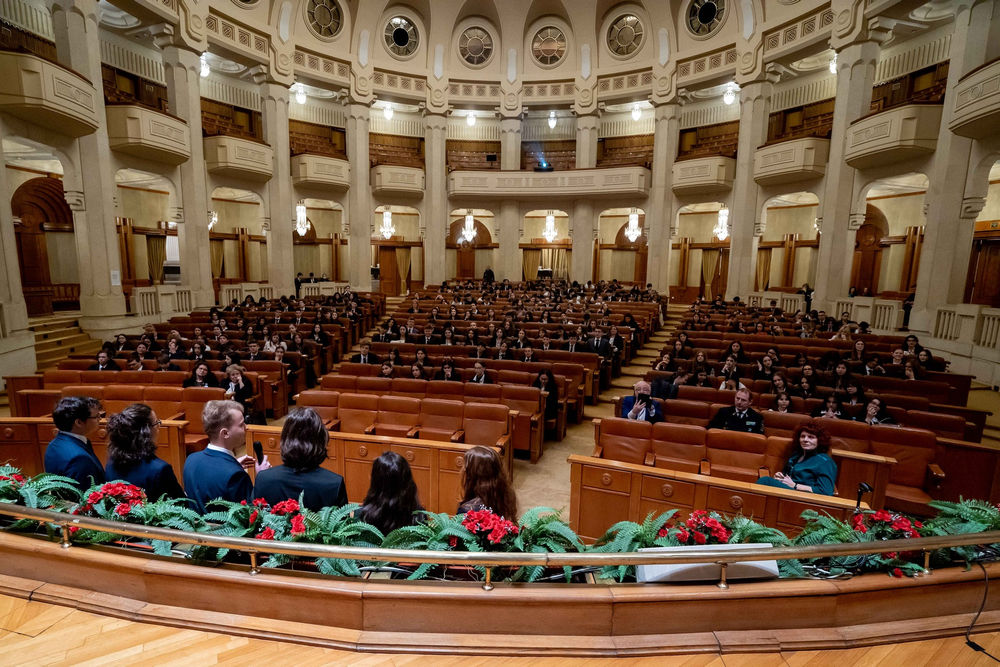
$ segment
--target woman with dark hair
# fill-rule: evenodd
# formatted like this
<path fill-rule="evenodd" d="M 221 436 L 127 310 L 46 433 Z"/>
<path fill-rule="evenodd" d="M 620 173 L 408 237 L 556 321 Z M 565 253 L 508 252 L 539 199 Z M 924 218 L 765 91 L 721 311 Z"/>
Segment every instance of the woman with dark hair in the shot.
<path fill-rule="evenodd" d="M 409 376 L 413 379 L 427 380 L 426 374 L 422 365 L 418 362 L 414 362 L 411 366 L 410 371 L 411 375 Z"/>
<path fill-rule="evenodd" d="M 897 425 L 897 421 L 887 412 L 884 401 L 878 397 L 873 397 L 868 401 L 865 414 L 857 420 L 872 425 L 878 425 L 882 424 L 889 425 Z"/>
<path fill-rule="evenodd" d="M 422 517 L 415 513 L 423 511 L 410 467 L 405 458 L 392 450 L 382 454 L 373 462 L 369 489 L 362 504 L 354 513 L 355 518 L 375 526 L 384 534 L 405 526 L 413 525 L 422 521 Z"/>
<path fill-rule="evenodd" d="M 143 488 L 151 501 L 166 496 L 170 498 L 184 498 L 185 494 L 178 481 L 172 466 L 156 456 L 156 440 L 161 422 L 149 406 L 139 403 L 130 405 L 120 412 L 111 416 L 107 422 L 108 445 L 108 460 L 105 471 L 107 480 L 120 480 Z"/>
<path fill-rule="evenodd" d="M 849 358 L 851 361 L 862 362 L 867 358 L 866 347 L 865 341 L 860 338 L 855 341 Z"/>
<path fill-rule="evenodd" d="M 653 361 L 653 368 L 657 371 L 665 371 L 672 372 L 677 370 L 677 363 L 673 360 L 670 351 L 663 353 L 661 358 Z"/>
<path fill-rule="evenodd" d="M 691 348 L 687 347 L 681 340 L 675 340 L 670 351 L 674 359 L 690 359 L 691 355 Z"/>
<path fill-rule="evenodd" d="M 771 387 L 769 393 L 776 394 L 784 392 L 790 392 L 791 388 L 787 380 L 783 374 L 779 372 L 775 372 L 771 379 Z"/>
<path fill-rule="evenodd" d="M 218 387 L 219 384 L 215 376 L 211 371 L 208 364 L 204 361 L 195 362 L 191 375 L 183 381 L 183 387 Z"/>
<path fill-rule="evenodd" d="M 545 412 L 545 419 L 553 419 L 557 417 L 559 409 L 559 389 L 552 371 L 548 369 L 543 369 L 537 375 L 532 385 L 547 393 Z"/>
<path fill-rule="evenodd" d="M 813 381 L 811 377 L 803 375 L 799 380 L 797 388 L 795 388 L 795 394 L 803 399 L 807 399 L 815 397 L 816 389 Z"/>
<path fill-rule="evenodd" d="M 823 404 L 816 407 L 813 411 L 811 416 L 815 418 L 827 418 L 842 419 L 846 418 L 843 412 L 843 407 L 839 396 L 835 393 L 828 395 L 825 399 Z"/>
<path fill-rule="evenodd" d="M 748 363 L 749 359 L 745 352 L 744 352 L 742 344 L 738 341 L 732 341 L 719 360 L 724 362 L 727 357 L 732 356 L 737 363 Z"/>
<path fill-rule="evenodd" d="M 253 406 L 249 403 L 254 394 L 254 389 L 250 380 L 244 376 L 245 369 L 241 366 L 236 364 L 232 364 L 226 367 L 226 373 L 227 379 L 223 382 L 222 386 L 226 391 L 226 398 L 241 404 L 244 409 L 244 414 L 248 417 L 251 415 Z"/>
<path fill-rule="evenodd" d="M 464 467 L 462 479 L 463 491 L 463 498 L 455 514 L 464 514 L 473 510 L 488 509 L 500 516 L 516 522 L 517 518 L 517 500 L 512 486 L 508 480 L 499 457 L 491 448 L 476 446 L 467 451 L 464 456 Z"/>
<path fill-rule="evenodd" d="M 442 362 L 441 367 L 434 377 L 435 380 L 454 381 L 461 381 L 461 378 L 458 372 L 455 368 L 453 359 L 445 358 Z"/>
<path fill-rule="evenodd" d="M 774 363 L 773 358 L 767 355 L 763 355 L 757 362 L 753 377 L 754 380 L 772 380 L 775 374 Z"/>
<path fill-rule="evenodd" d="M 400 357 L 399 350 L 395 347 L 391 347 L 387 353 L 384 361 L 387 361 L 394 366 L 400 364 Z"/>
<path fill-rule="evenodd" d="M 790 413 L 791 400 L 789 394 L 785 391 L 780 391 L 776 393 L 773 407 L 769 411 L 780 413 Z"/>
<path fill-rule="evenodd" d="M 380 370 L 377 377 L 380 377 L 392 379 L 394 376 L 394 369 L 393 365 L 390 361 L 386 360 L 381 363 Z"/>
<path fill-rule="evenodd" d="M 757 483 L 774 487 L 834 496 L 837 473 L 837 465 L 827 453 L 830 447 L 830 436 L 818 420 L 811 420 L 797 426 L 792 438 L 794 448 L 783 471 L 775 473 L 773 477 L 758 478 Z"/>
<path fill-rule="evenodd" d="M 832 386 L 835 392 L 841 395 L 846 393 L 847 384 L 855 379 L 852 377 L 846 360 L 840 360 L 835 365 L 832 378 Z"/>
<path fill-rule="evenodd" d="M 343 476 L 321 467 L 327 458 L 328 432 L 321 417 L 311 408 L 295 408 L 290 411 L 283 425 L 280 437 L 280 448 L 282 465 L 269 468 L 258 473 L 254 487 L 254 498 L 264 498 L 271 506 L 286 499 L 298 500 L 301 494 L 303 505 L 314 512 L 329 506 L 344 506 L 348 500 Z"/>
<path fill-rule="evenodd" d="M 845 383 L 845 393 L 843 401 L 845 405 L 855 406 L 866 405 L 866 400 L 861 382 L 856 379 L 852 378 Z"/>
<path fill-rule="evenodd" d="M 917 360 L 922 367 L 928 371 L 938 371 L 940 372 L 945 370 L 943 361 L 934 358 L 930 351 L 923 347 L 917 354 Z"/>

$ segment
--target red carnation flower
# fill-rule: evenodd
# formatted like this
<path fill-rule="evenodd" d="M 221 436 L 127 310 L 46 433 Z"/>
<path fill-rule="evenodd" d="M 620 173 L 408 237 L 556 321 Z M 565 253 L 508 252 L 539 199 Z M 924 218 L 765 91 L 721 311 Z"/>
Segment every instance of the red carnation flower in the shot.
<path fill-rule="evenodd" d="M 452 536 L 450 537 L 449 538 L 449 545 L 451 548 L 455 548 L 457 546 L 458 542 L 458 538 L 456 536 Z"/>
<path fill-rule="evenodd" d="M 253 500 L 253 505 L 259 507 L 263 506 L 267 506 L 268 503 L 267 503 L 266 499 L 260 498 L 258 498 Z M 245 501 L 244 504 L 246 504 Z"/>
<path fill-rule="evenodd" d="M 892 570 L 892 576 L 900 578 L 904 576 L 903 571 L 899 568 L 897 567 Z"/>
<path fill-rule="evenodd" d="M 292 518 L 291 525 L 291 531 L 290 531 L 292 535 L 300 535 L 306 532 L 306 527 L 304 518 L 300 513 Z"/>
<path fill-rule="evenodd" d="M 676 538 L 681 542 L 686 542 L 690 539 L 690 534 L 685 529 L 679 529 L 676 534 Z"/>
<path fill-rule="evenodd" d="M 95 504 L 99 502 L 103 498 L 103 494 L 99 492 L 95 491 L 88 495 L 87 502 L 91 504 Z"/>
<path fill-rule="evenodd" d="M 660 538 L 667 537 L 669 531 L 665 528 L 661 528 L 658 532 L 657 536 Z"/>
<path fill-rule="evenodd" d="M 126 503 L 122 503 L 116 507 L 115 511 L 118 515 L 123 516 L 127 515 L 131 509 L 131 505 Z"/>
<path fill-rule="evenodd" d="M 702 545 L 706 544 L 707 538 L 703 533 L 697 531 L 693 533 L 694 539 L 696 544 Z"/>
<path fill-rule="evenodd" d="M 274 539 L 275 533 L 271 527 L 267 527 L 256 536 L 257 539 L 268 540 Z"/>
<path fill-rule="evenodd" d="M 297 501 L 289 498 L 288 500 L 282 501 L 274 505 L 271 510 L 274 515 L 284 515 L 293 513 L 299 511 L 300 507 Z"/>
<path fill-rule="evenodd" d="M 256 521 L 258 517 L 258 512 L 257 510 L 253 510 L 249 516 L 248 521 L 249 524 L 254 524 Z"/>

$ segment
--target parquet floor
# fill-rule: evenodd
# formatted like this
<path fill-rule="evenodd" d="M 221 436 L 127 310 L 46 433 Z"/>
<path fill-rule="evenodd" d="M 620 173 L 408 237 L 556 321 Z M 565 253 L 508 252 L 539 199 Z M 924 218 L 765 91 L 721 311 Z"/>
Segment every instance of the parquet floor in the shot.
<path fill-rule="evenodd" d="M 514 667 L 544 667 L 558 664 L 601 665 L 605 664 L 708 667 L 792 665 L 798 667 L 865 665 L 872 666 L 940 667 L 986 665 L 994 660 L 967 647 L 962 637 L 847 650 L 790 652 L 767 654 L 707 654 L 684 656 L 608 659 L 583 659 L 445 656 L 427 656 L 404 654 L 366 654 L 261 640 L 126 621 L 59 606 L 0 595 L 0 665 L 127 665 L 134 667 L 149 665 L 256 665 L 305 667 L 311 665 L 421 665 L 474 667 L 478 665 L 508 665 Z M 1000 655 L 1000 632 L 974 636 L 976 641 L 994 655 Z"/>

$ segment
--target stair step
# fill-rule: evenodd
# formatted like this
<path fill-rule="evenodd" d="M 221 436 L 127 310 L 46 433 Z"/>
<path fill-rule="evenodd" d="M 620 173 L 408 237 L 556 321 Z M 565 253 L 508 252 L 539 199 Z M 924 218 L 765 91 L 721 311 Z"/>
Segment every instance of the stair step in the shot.
<path fill-rule="evenodd" d="M 42 342 L 66 337 L 72 335 L 84 333 L 78 326 L 68 326 L 40 332 L 34 332 L 36 344 Z"/>
<path fill-rule="evenodd" d="M 37 334 L 67 328 L 78 327 L 78 320 L 75 318 L 68 318 L 49 321 L 32 325 L 29 326 L 29 330 Z"/>
<path fill-rule="evenodd" d="M 97 340 L 88 340 L 74 345 L 43 351 L 36 351 L 36 362 L 40 368 L 55 365 L 58 361 L 66 358 L 72 354 L 76 354 L 95 355 L 101 348 L 102 342 Z"/>
<path fill-rule="evenodd" d="M 41 341 L 37 341 L 35 345 L 36 352 L 44 352 L 52 350 L 60 350 L 77 345 L 92 341 L 88 334 L 81 332 L 77 332 L 55 338 L 52 338 Z M 99 343 L 101 341 L 94 341 Z"/>

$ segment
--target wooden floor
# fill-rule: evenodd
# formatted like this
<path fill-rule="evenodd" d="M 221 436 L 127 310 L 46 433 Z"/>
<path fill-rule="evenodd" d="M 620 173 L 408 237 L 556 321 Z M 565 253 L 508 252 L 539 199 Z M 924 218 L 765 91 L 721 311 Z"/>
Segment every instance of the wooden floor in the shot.
<path fill-rule="evenodd" d="M 679 665 L 726 667 L 749 665 L 786 665 L 803 666 L 830 665 L 875 665 L 917 667 L 925 665 L 938 667 L 992 664 L 993 659 L 966 646 L 963 637 L 839 651 L 813 651 L 760 654 L 706 654 L 687 656 L 620 659 L 583 659 L 428 656 L 404 654 L 365 654 L 236 637 L 206 632 L 131 622 L 49 604 L 0 595 L 0 665 L 99 665 L 103 664 L 154 665 L 293 665 L 297 666 L 339 664 L 364 665 L 425 665 L 466 667 L 497 664 L 530 667 L 570 663 L 582 664 Z M 1000 656 L 1000 632 L 973 636 L 985 650 Z"/>

